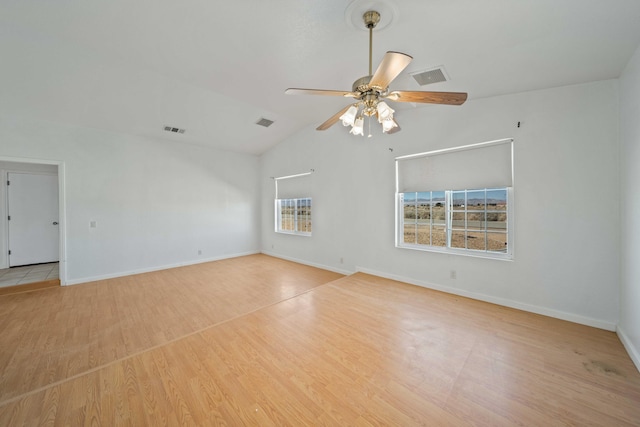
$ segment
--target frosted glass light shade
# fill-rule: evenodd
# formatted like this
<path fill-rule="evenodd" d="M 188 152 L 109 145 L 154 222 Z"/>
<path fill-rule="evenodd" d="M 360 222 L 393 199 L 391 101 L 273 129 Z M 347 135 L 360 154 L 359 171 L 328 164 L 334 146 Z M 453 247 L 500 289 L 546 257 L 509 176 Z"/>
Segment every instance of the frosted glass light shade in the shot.
<path fill-rule="evenodd" d="M 364 121 L 362 117 L 358 117 L 355 121 L 350 133 L 354 135 L 364 135 L 363 130 Z"/>
<path fill-rule="evenodd" d="M 393 119 L 393 113 L 396 111 L 392 109 L 384 102 L 379 102 L 377 106 L 378 118 L 379 123 L 383 123 L 384 121 L 388 121 Z"/>
<path fill-rule="evenodd" d="M 354 124 L 357 112 L 357 108 L 356 107 L 352 105 L 339 119 L 343 121 L 342 122 L 343 126 L 353 126 Z"/>
<path fill-rule="evenodd" d="M 392 129 L 398 126 L 394 119 L 387 119 L 389 120 L 384 120 L 380 123 L 382 123 L 383 131 L 385 133 L 389 132 Z"/>

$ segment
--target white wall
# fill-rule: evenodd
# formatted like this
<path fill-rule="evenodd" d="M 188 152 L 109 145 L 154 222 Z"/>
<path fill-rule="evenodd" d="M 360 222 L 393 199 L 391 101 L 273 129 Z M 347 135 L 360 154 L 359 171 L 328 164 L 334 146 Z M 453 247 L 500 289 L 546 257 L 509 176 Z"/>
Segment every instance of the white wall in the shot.
<path fill-rule="evenodd" d="M 640 192 L 638 187 L 640 182 L 640 46 L 628 64 L 620 79 L 620 107 L 621 173 L 621 228 L 622 232 L 621 253 L 621 312 L 618 333 L 639 370 L 640 368 Z"/>
<path fill-rule="evenodd" d="M 66 283 L 77 283 L 98 278 L 108 277 L 259 251 L 259 191 L 256 187 L 259 159 L 255 156 L 239 154 L 172 142 L 119 134 L 28 119 L 0 116 L 0 157 L 64 161 L 66 206 Z M 90 221 L 97 221 L 97 228 L 90 228 Z"/>
<path fill-rule="evenodd" d="M 397 278 L 410 282 L 612 330 L 618 322 L 620 261 L 618 115 L 617 80 L 593 83 L 470 101 L 461 107 L 431 106 L 398 110 L 396 116 L 403 130 L 395 135 L 375 135 L 370 139 L 352 136 L 339 124 L 325 132 L 317 132 L 311 127 L 280 144 L 262 156 L 262 248 L 264 252 L 345 272 L 360 270 Z M 515 137 L 515 260 L 503 261 L 394 248 L 394 156 L 498 139 Z M 301 172 L 315 168 L 312 182 L 314 218 L 312 238 L 273 233 L 273 182 L 269 177 Z M 456 270 L 458 279 L 450 279 L 450 270 Z"/>

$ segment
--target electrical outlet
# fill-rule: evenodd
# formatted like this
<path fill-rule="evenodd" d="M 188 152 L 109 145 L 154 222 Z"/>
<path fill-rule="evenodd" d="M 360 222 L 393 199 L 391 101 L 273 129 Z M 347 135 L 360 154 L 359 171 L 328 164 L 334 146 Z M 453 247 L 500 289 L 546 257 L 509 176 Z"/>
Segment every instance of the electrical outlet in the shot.
<path fill-rule="evenodd" d="M 344 260 L 341 256 L 340 260 L 340 264 L 343 264 L 344 262 Z"/>
<path fill-rule="evenodd" d="M 202 250 L 198 250 L 198 255 L 201 255 L 202 254 Z"/>
<path fill-rule="evenodd" d="M 451 270 L 450 273 L 450 278 L 452 279 L 456 279 L 457 277 L 457 275 L 456 270 Z"/>

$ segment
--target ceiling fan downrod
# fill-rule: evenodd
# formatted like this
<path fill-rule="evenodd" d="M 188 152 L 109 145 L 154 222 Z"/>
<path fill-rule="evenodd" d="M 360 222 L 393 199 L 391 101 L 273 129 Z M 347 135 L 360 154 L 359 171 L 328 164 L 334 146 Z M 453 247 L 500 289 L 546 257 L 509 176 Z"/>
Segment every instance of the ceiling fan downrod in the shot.
<path fill-rule="evenodd" d="M 372 74 L 372 48 L 373 34 L 373 30 L 380 20 L 380 15 L 377 11 L 368 11 L 364 13 L 363 17 L 365 25 L 369 30 L 369 70 L 368 75 L 371 76 Z"/>
<path fill-rule="evenodd" d="M 380 16 L 379 12 L 372 10 L 363 13 L 363 18 L 365 25 L 369 30 L 369 64 L 368 75 L 357 80 L 353 85 L 354 91 L 357 90 L 362 93 L 361 97 L 359 99 L 358 107 L 363 106 L 363 114 L 370 117 L 376 113 L 376 107 L 378 103 L 378 94 L 373 92 L 368 85 L 372 76 L 372 58 L 373 36 L 373 30 L 380 21 Z"/>

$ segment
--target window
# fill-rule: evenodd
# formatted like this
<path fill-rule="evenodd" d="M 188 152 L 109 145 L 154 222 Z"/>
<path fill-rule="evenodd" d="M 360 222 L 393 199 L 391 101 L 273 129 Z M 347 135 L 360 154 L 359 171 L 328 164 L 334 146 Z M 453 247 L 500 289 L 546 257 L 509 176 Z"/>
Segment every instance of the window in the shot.
<path fill-rule="evenodd" d="M 513 242 L 513 140 L 511 138 L 409 155 L 396 158 L 396 193 L 397 197 L 396 232 L 396 247 L 510 259 L 512 255 Z"/>
<path fill-rule="evenodd" d="M 311 235 L 312 227 L 312 216 L 311 212 L 312 206 L 312 198 L 299 198 L 295 199 L 276 199 L 276 232 L 306 235 Z"/>
<path fill-rule="evenodd" d="M 487 254 L 510 254 L 508 221 L 510 188 L 485 189 L 450 191 L 432 191 L 399 193 L 399 230 L 400 240 L 398 246 L 419 249 L 424 249 L 483 252 Z"/>
<path fill-rule="evenodd" d="M 311 236 L 312 230 L 312 204 L 313 188 L 311 176 L 314 171 L 313 168 L 308 172 L 274 178 L 275 184 L 275 232 L 289 234 L 293 234 Z"/>

